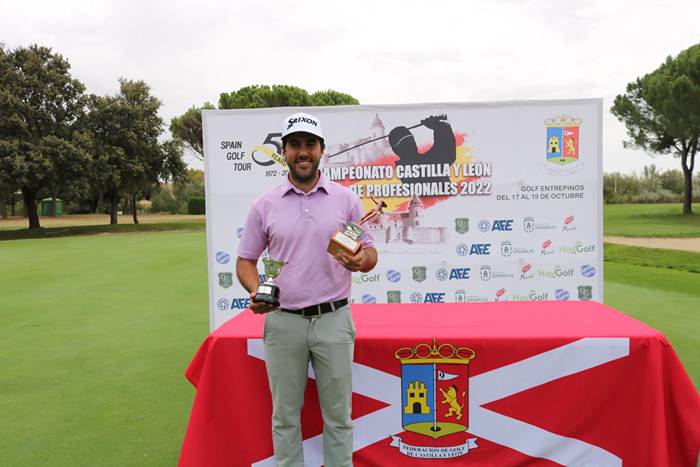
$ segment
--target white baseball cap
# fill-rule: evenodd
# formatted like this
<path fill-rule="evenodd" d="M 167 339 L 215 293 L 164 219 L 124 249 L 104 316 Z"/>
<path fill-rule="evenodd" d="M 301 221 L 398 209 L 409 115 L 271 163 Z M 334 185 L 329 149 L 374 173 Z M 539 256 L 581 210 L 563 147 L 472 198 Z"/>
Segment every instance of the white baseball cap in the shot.
<path fill-rule="evenodd" d="M 301 112 L 289 116 L 284 120 L 283 127 L 282 138 L 284 138 L 290 134 L 298 132 L 304 132 L 312 134 L 322 139 L 323 139 L 323 132 L 320 120 L 314 116 Z"/>

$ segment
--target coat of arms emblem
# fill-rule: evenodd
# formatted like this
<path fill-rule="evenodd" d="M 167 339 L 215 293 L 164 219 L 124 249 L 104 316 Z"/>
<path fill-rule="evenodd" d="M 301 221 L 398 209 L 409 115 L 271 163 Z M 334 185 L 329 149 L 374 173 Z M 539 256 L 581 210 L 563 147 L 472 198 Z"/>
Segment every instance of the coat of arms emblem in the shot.
<path fill-rule="evenodd" d="M 434 439 L 465 432 L 468 428 L 469 418 L 469 365 L 476 355 L 472 349 L 446 343 L 438 344 L 434 338 L 432 345 L 423 343 L 411 348 L 407 347 L 396 350 L 395 356 L 401 363 L 402 426 L 404 430 Z M 392 446 L 400 448 L 401 452 L 412 457 L 434 457 L 435 449 L 443 450 L 441 457 L 456 457 L 466 454 L 470 448 L 476 448 L 476 438 L 461 439 L 459 445 L 446 447 L 442 442 L 439 447 L 407 445 L 397 436 L 393 436 Z M 419 453 L 425 452 L 425 456 Z"/>
<path fill-rule="evenodd" d="M 399 290 L 390 290 L 388 291 L 387 292 L 387 302 L 390 303 L 401 303 L 401 291 Z"/>
<path fill-rule="evenodd" d="M 561 165 L 565 165 L 579 160 L 579 131 L 582 121 L 580 118 L 567 117 L 559 117 L 544 120 L 547 128 L 546 137 L 546 156 L 548 162 Z"/>
<path fill-rule="evenodd" d="M 425 280 L 427 276 L 426 270 L 426 266 L 415 266 L 412 268 L 413 278 L 416 282 L 421 282 Z"/>
<path fill-rule="evenodd" d="M 228 288 L 232 286 L 233 284 L 232 272 L 222 272 L 218 273 L 219 285 L 224 288 Z"/>
<path fill-rule="evenodd" d="M 469 228 L 469 219 L 467 218 L 456 218 L 455 221 L 455 229 L 457 233 L 462 234 L 468 232 Z"/>

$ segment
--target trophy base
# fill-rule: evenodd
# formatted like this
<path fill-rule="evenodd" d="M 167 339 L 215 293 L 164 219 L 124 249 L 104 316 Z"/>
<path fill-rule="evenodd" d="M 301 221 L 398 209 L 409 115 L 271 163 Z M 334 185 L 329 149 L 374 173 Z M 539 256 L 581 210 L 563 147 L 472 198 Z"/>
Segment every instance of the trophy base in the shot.
<path fill-rule="evenodd" d="M 350 255 L 354 255 L 361 249 L 361 242 L 358 241 L 351 238 L 341 231 L 337 231 L 331 238 L 326 251 L 334 256 L 340 252 L 344 252 Z"/>
<path fill-rule="evenodd" d="M 275 306 L 279 306 L 280 304 L 278 300 L 275 297 L 271 296 L 262 295 L 256 294 L 255 298 L 254 296 L 253 302 L 258 303 L 262 302 L 265 303 Z"/>
<path fill-rule="evenodd" d="M 255 295 L 252 301 L 255 302 L 263 302 L 275 306 L 279 306 L 279 300 L 280 290 L 277 286 L 273 284 L 268 284 L 266 283 L 259 286 Z"/>

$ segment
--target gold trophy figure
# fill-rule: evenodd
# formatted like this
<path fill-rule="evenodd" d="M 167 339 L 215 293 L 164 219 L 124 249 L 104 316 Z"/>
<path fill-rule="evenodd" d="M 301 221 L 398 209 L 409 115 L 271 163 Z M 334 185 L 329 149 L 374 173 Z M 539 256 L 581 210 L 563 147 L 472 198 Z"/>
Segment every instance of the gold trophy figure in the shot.
<path fill-rule="evenodd" d="M 372 200 L 375 204 L 374 208 L 365 214 L 357 223 L 351 222 L 345 226 L 344 231 L 337 231 L 331 238 L 328 245 L 327 250 L 330 254 L 335 255 L 342 251 L 350 255 L 355 255 L 360 249 L 361 243 L 359 239 L 364 230 L 361 226 L 370 220 L 382 213 L 387 204 L 381 200 L 378 201 L 371 197 Z"/>

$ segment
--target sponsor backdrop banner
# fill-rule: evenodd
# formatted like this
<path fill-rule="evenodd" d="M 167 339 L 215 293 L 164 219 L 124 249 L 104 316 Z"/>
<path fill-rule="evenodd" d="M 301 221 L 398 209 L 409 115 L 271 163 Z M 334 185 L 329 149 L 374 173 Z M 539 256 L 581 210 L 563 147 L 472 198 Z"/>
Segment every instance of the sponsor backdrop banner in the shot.
<path fill-rule="evenodd" d="M 353 301 L 364 303 L 425 303 L 497 301 L 602 300 L 602 99 L 504 102 L 500 103 L 322 107 L 203 111 L 211 329 L 215 329 L 249 305 L 248 293 L 239 285 L 235 275 L 236 253 L 249 208 L 256 196 L 280 183 L 287 174 L 280 143 L 284 117 L 304 110 L 321 118 L 327 147 L 320 167 L 329 178 L 354 190 L 369 211 L 379 199 L 388 204 L 383 213 L 365 225 L 376 241 L 381 259 L 373 272 L 353 274 Z M 258 268 L 264 281 L 262 261 Z"/>

